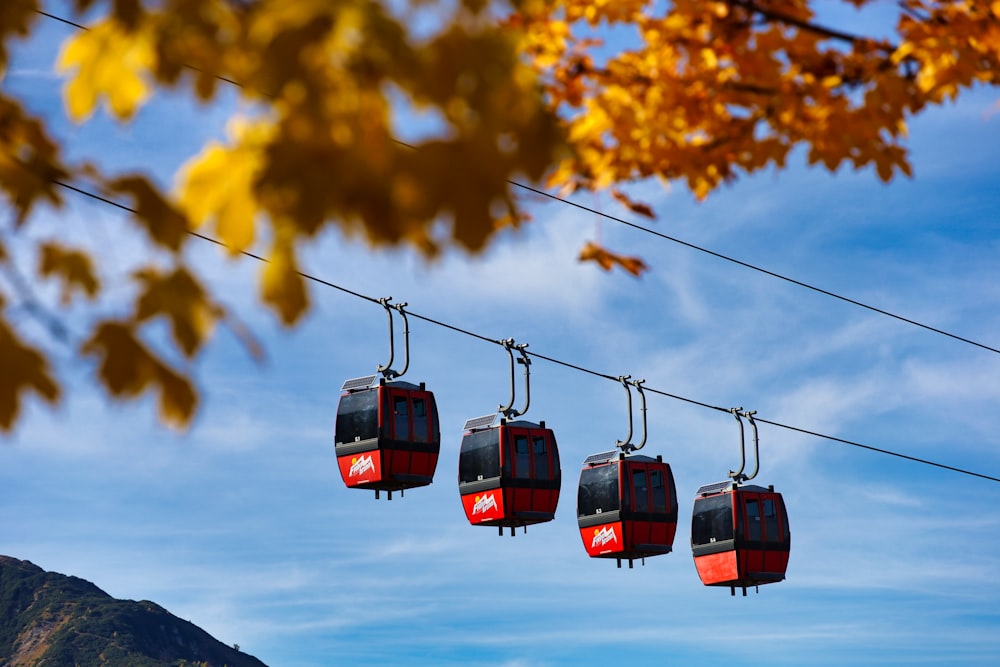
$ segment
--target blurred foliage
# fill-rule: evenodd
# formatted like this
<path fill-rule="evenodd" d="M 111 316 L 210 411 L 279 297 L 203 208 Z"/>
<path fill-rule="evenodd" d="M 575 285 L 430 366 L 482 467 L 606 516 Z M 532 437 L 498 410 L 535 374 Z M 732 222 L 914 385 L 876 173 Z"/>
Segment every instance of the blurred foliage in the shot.
<path fill-rule="evenodd" d="M 218 324 L 236 324 L 184 259 L 184 250 L 195 229 L 214 236 L 234 254 L 266 242 L 270 261 L 261 272 L 260 299 L 287 325 L 298 323 L 310 304 L 299 263 L 300 248 L 332 225 L 375 246 L 404 245 L 432 258 L 446 247 L 480 252 L 501 228 L 522 224 L 525 216 L 512 192 L 512 179 L 542 181 L 561 192 L 610 190 L 616 200 L 635 214 L 652 217 L 652 208 L 631 198 L 622 186 L 652 177 L 684 183 L 699 199 L 742 175 L 771 166 L 783 169 L 794 146 L 806 145 L 809 162 L 835 170 L 843 164 L 871 168 L 883 182 L 912 171 L 905 151 L 906 118 L 978 84 L 996 85 L 1000 71 L 1000 2 L 899 0 L 891 39 L 830 27 L 815 17 L 815 0 L 558 0 L 462 1 L 300 0 L 74 0 L 75 17 L 102 16 L 66 41 L 57 65 L 66 76 L 65 111 L 77 123 L 101 112 L 127 123 L 159 88 L 184 89 L 206 103 L 215 100 L 222 85 L 234 88 L 240 100 L 226 139 L 210 142 L 181 169 L 174 193 L 165 193 L 141 173 L 106 175 L 99 164 L 69 163 L 41 120 L 6 90 L 0 92 L 0 188 L 12 215 L 0 238 L 0 268 L 9 286 L 0 293 L 0 431 L 14 428 L 28 393 L 55 404 L 62 391 L 44 344 L 27 340 L 8 313 L 17 305 L 37 314 L 37 284 L 54 284 L 59 307 L 86 306 L 88 335 L 72 344 L 95 363 L 97 382 L 116 398 L 158 395 L 160 417 L 178 428 L 188 424 L 198 405 L 191 367 Z M 85 184 L 135 210 L 134 224 L 149 246 L 149 261 L 132 275 L 136 299 L 130 312 L 109 315 L 98 305 L 107 280 L 99 251 L 41 239 L 33 252 L 10 249 L 40 206 L 61 206 L 66 184 Z M 30 36 L 43 19 L 39 0 L 6 0 L 0 7 L 0 79 L 18 40 Z M 392 132 L 400 104 L 435 118 L 438 128 L 417 142 L 404 143 Z M 646 263 L 588 242 L 579 259 L 641 275 Z M 171 333 L 166 349 L 148 342 L 150 328 L 161 325 Z M 864 10 L 869 0 L 843 0 L 842 5 Z"/>

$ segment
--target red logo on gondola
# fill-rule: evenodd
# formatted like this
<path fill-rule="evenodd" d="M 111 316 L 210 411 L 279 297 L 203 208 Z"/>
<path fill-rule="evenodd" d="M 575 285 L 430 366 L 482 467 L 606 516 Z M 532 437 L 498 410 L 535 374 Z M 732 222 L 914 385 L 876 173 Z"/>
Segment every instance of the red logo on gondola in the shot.
<path fill-rule="evenodd" d="M 497 501 L 493 493 L 490 494 L 476 497 L 472 510 L 472 515 L 474 515 L 498 509 Z"/>
<path fill-rule="evenodd" d="M 613 542 L 618 544 L 618 538 L 614 526 L 605 526 L 598 530 L 595 529 L 591 545 L 591 550 L 608 544 Z"/>
<path fill-rule="evenodd" d="M 352 460 L 352 461 L 349 471 L 349 477 L 361 476 L 375 471 L 375 465 L 371 455 L 369 454 Z"/>

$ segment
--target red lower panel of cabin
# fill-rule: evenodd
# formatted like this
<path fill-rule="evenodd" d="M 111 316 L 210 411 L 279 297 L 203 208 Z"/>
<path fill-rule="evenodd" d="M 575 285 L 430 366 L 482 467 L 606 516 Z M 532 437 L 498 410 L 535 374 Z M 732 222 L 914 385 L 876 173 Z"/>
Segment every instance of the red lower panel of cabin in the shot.
<path fill-rule="evenodd" d="M 434 453 L 387 449 L 377 449 L 355 454 L 338 457 L 338 465 L 346 486 L 378 490 L 397 490 L 424 486 L 431 483 L 437 464 L 438 454 Z"/>
<path fill-rule="evenodd" d="M 789 555 L 788 551 L 768 550 L 731 550 L 723 552 L 695 557 L 694 561 L 700 578 L 704 585 L 714 586 L 743 587 L 757 586 L 780 581 L 785 578 Z"/>
<path fill-rule="evenodd" d="M 588 555 L 592 557 L 620 557 L 625 550 L 625 545 L 622 527 L 622 522 L 613 522 L 579 529 L 580 535 Z"/>
<path fill-rule="evenodd" d="M 676 523 L 625 520 L 580 529 L 581 537 L 588 554 L 592 557 L 613 558 L 644 558 L 671 552 L 676 527 Z"/>
<path fill-rule="evenodd" d="M 627 550 L 652 555 L 669 552 L 672 548 L 677 523 L 659 521 L 655 522 L 649 521 L 624 521 L 623 526 L 625 533 L 625 544 Z"/>
<path fill-rule="evenodd" d="M 549 521 L 554 517 L 558 499 L 558 490 L 522 488 L 497 488 L 491 490 L 463 495 L 462 500 L 466 515 L 472 525 L 481 525 L 511 527 L 519 527 Z"/>

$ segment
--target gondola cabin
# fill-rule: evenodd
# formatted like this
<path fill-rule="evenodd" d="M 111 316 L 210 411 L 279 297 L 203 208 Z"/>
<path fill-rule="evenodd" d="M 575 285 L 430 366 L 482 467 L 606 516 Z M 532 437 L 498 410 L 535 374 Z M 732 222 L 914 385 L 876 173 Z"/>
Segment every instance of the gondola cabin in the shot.
<path fill-rule="evenodd" d="M 780 493 L 775 492 L 773 488 L 753 485 L 738 485 L 728 481 L 700 487 L 694 502 L 691 529 L 691 539 L 694 561 L 701 581 L 708 586 L 729 587 L 734 595 L 736 588 L 742 588 L 745 596 L 747 588 L 782 581 L 785 577 L 790 551 L 790 533 L 786 509 Z"/>
<path fill-rule="evenodd" d="M 390 500 L 393 492 L 428 485 L 432 482 L 440 450 L 440 433 L 437 409 L 433 394 L 423 384 L 417 385 L 402 381 L 390 381 L 380 378 L 377 385 L 371 386 L 377 375 L 346 381 L 337 409 L 335 446 L 339 469 L 347 487 L 374 490 L 378 499 L 380 491 L 387 491 Z"/>
<path fill-rule="evenodd" d="M 554 518 L 560 493 L 561 473 L 558 450 L 554 433 L 542 422 L 538 424 L 523 420 L 515 421 L 502 420 L 494 426 L 497 414 L 469 420 L 466 424 L 459 457 L 459 489 L 466 516 L 472 525 L 497 526 L 500 535 L 507 526 L 513 535 L 516 528 L 549 521 Z"/>
<path fill-rule="evenodd" d="M 617 559 L 619 568 L 622 560 L 628 560 L 631 568 L 633 560 L 669 553 L 672 549 L 677 523 L 677 495 L 670 466 L 659 455 L 655 458 L 639 455 L 624 457 L 616 450 L 588 457 L 584 462 L 579 481 L 577 510 L 580 535 L 588 555 L 594 558 Z"/>

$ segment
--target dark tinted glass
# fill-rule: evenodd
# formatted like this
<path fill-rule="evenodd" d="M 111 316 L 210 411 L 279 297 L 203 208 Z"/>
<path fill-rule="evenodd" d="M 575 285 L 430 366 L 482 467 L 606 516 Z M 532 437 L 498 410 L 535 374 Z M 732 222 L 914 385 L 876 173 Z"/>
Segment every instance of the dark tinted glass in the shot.
<path fill-rule="evenodd" d="M 536 434 L 533 438 L 533 444 L 534 464 L 535 478 L 544 480 L 551 479 L 551 474 L 549 470 L 548 451 L 544 437 Z"/>
<path fill-rule="evenodd" d="M 515 466 L 515 477 L 520 478 L 531 478 L 531 452 L 527 435 L 519 434 L 514 436 Z"/>
<path fill-rule="evenodd" d="M 618 465 L 611 464 L 587 468 L 581 472 L 578 494 L 578 516 L 595 515 L 598 511 L 605 512 L 619 510 Z"/>
<path fill-rule="evenodd" d="M 767 498 L 763 500 L 765 528 L 765 539 L 770 542 L 781 542 L 781 535 L 779 534 L 777 513 L 775 503 L 772 498 Z"/>
<path fill-rule="evenodd" d="M 649 472 L 650 484 L 652 491 L 652 510 L 655 512 L 667 512 L 667 493 L 665 488 L 663 470 L 652 470 Z"/>
<path fill-rule="evenodd" d="M 408 404 L 406 395 L 397 395 L 392 397 L 394 420 L 394 438 L 401 440 L 410 440 L 410 428 Z"/>
<path fill-rule="evenodd" d="M 338 406 L 335 433 L 335 443 L 348 443 L 378 437 L 378 387 L 369 390 L 353 393 L 342 396 Z"/>
<path fill-rule="evenodd" d="M 474 432 L 464 436 L 461 446 L 459 465 L 459 482 L 470 482 L 500 476 L 500 470 L 498 429 L 492 428 L 486 430 Z"/>
<path fill-rule="evenodd" d="M 781 499 L 780 494 L 778 503 L 781 514 L 782 525 L 783 541 L 788 542 L 790 541 L 790 530 L 787 513 L 785 505 Z"/>
<path fill-rule="evenodd" d="M 648 494 L 648 490 L 646 482 L 646 469 L 637 469 L 633 471 L 633 491 L 635 500 L 634 507 L 637 512 L 648 512 L 649 508 Z"/>
<path fill-rule="evenodd" d="M 731 505 L 731 495 L 726 494 L 707 498 L 700 498 L 695 501 L 691 527 L 692 533 L 692 545 L 697 546 L 719 541 L 733 539 L 733 527 Z"/>
<path fill-rule="evenodd" d="M 429 437 L 428 418 L 425 399 L 416 397 L 412 397 L 413 427 L 413 441 L 418 442 L 429 442 Z"/>
<path fill-rule="evenodd" d="M 745 503 L 747 519 L 747 532 L 746 536 L 748 540 L 755 541 L 761 540 L 761 519 L 758 499 L 747 498 Z"/>

